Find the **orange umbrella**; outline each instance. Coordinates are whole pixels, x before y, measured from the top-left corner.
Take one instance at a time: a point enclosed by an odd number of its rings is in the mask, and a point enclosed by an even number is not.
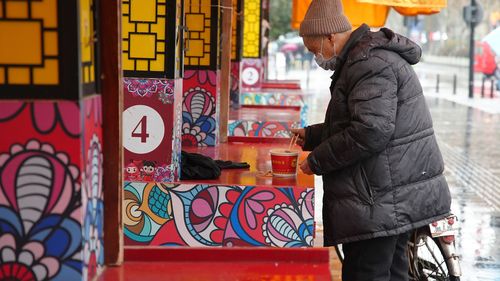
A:
[[[351,22],[353,26],[358,26],[365,22],[372,27],[380,27],[385,24],[390,7],[392,7],[399,13],[406,16],[414,16],[420,14],[433,14],[438,12],[447,5],[447,0],[343,0],[344,12]],[[293,0],[292,17],[292,21],[291,25],[293,29],[298,29],[304,17],[311,0]]]
[[[441,8],[419,8],[399,7],[393,7],[394,11],[395,10],[400,14],[406,16],[426,15],[429,15],[439,13],[441,10]]]
[[[388,6],[371,4],[360,3],[356,0],[342,0],[344,9],[344,12],[351,22],[351,24],[355,27],[365,23],[372,27],[380,27],[384,25],[388,14],[389,8]],[[299,29],[300,25],[311,2],[311,0],[293,0],[292,7],[292,14],[291,25],[292,29]]]
[[[441,9],[447,7],[447,0],[356,0],[359,2],[370,4],[377,4],[391,6],[399,13],[405,16],[415,16],[420,14],[427,15],[439,13]]]
[[[380,27],[384,26],[389,12],[390,7],[383,5],[361,3],[356,0],[343,0],[344,12],[354,27],[357,27],[364,23],[368,24],[371,27]]]
[[[447,0],[357,0],[358,2],[372,4],[384,5],[396,7],[420,8],[443,8],[447,6]]]

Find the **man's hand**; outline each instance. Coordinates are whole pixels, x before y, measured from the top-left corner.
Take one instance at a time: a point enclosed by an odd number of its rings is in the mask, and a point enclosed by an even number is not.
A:
[[[305,130],[304,128],[301,128],[297,129],[290,129],[291,133],[299,136],[296,143],[300,146],[303,147],[305,143]]]
[[[304,173],[308,175],[312,175],[314,174],[310,168],[308,162],[306,158],[304,161],[300,163],[300,168]]]

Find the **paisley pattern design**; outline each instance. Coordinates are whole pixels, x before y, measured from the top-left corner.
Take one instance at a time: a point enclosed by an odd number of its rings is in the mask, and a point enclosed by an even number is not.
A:
[[[20,277],[27,278],[18,280],[80,280],[82,272],[81,250],[82,242],[80,199],[79,200],[80,185],[79,181],[80,171],[67,154],[61,151],[57,151],[52,145],[33,139],[24,144],[13,144],[9,151],[0,154],[0,215],[0,277],[4,280],[15,280]],[[7,270],[15,268],[19,270]]]
[[[182,145],[189,146],[214,146],[217,141],[217,121],[218,116],[217,109],[217,72],[208,70],[186,71],[183,85],[184,89],[182,109]]]
[[[260,121],[229,120],[228,127],[229,132],[229,136],[257,137],[289,138],[291,137],[290,132],[290,128],[296,128],[300,126],[301,122],[282,122]]]
[[[100,95],[84,99],[84,108],[86,113],[84,125],[85,129],[83,138],[84,146],[84,168],[82,172],[82,190],[81,194],[82,200],[82,230],[83,280],[91,280],[102,271],[104,264],[104,250],[103,231],[104,223],[103,178],[102,128],[102,123],[100,114],[101,108]]]
[[[126,183],[125,188],[124,219],[125,245],[180,246],[211,247],[228,246],[312,247],[314,230],[314,207],[313,188],[276,188],[253,186],[238,186],[198,184]]]
[[[101,96],[92,95],[79,102],[70,101],[0,102],[0,131],[5,132],[0,140],[0,280],[91,280],[101,270],[103,263],[103,239],[102,152],[102,113]]]
[[[241,105],[261,105],[284,106],[300,106],[300,119],[301,128],[307,126],[306,120],[309,108],[307,104],[306,99],[303,95],[295,93],[288,93],[286,91],[282,92],[246,92],[240,94],[240,101]]]
[[[294,106],[304,106],[305,104],[303,96],[299,94],[290,94],[279,92],[246,92],[240,94],[240,101],[242,105],[271,105]]]

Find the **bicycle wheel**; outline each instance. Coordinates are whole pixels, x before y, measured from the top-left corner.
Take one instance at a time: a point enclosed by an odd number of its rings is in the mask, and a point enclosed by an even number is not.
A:
[[[408,245],[408,251],[410,267],[410,280],[419,281],[459,281],[461,278],[454,276],[450,276],[446,262],[446,260],[440,245],[438,238],[432,238],[429,233],[422,231],[415,231],[411,238]]]

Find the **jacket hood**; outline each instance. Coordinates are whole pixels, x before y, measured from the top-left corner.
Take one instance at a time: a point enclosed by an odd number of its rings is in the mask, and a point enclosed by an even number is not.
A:
[[[374,32],[366,32],[365,34],[353,48],[349,54],[349,60],[354,61],[361,59],[367,58],[372,49],[385,49],[397,53],[410,64],[415,64],[419,62],[422,52],[420,47],[416,43],[401,35],[395,33],[391,30],[383,27],[380,31]]]

